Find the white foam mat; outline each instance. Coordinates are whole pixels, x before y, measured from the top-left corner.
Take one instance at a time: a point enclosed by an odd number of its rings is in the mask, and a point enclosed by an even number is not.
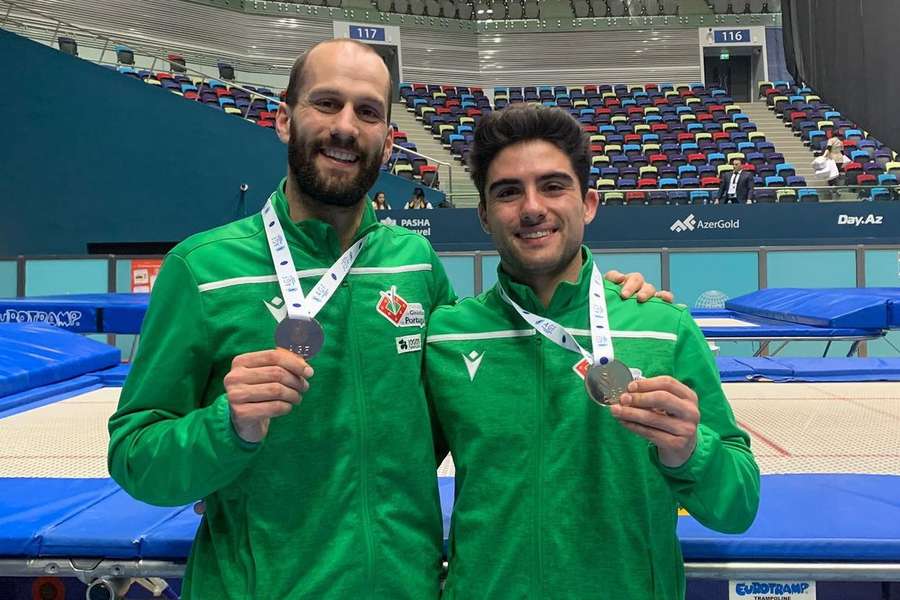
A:
[[[723,385],[738,422],[751,436],[753,450],[762,473],[863,473],[900,475],[900,383],[867,382],[863,383],[733,383]],[[103,388],[52,404],[0,419],[0,477],[107,478],[106,455],[108,442],[107,423],[117,404],[121,388]],[[451,476],[456,473],[451,456],[438,469],[439,476]]]
[[[0,420],[0,477],[61,478],[109,478],[106,462],[108,440],[107,421],[116,408],[121,388],[102,388],[81,395],[11,416]]]
[[[738,327],[755,328],[760,326],[758,324],[734,318],[720,317],[700,317],[695,319],[696,323],[701,327]]]
[[[739,425],[751,435],[751,445],[762,474],[797,473],[862,473],[900,475],[900,382],[825,383],[754,383],[723,384]],[[438,470],[439,476],[452,476],[456,473],[452,457],[448,456]]]

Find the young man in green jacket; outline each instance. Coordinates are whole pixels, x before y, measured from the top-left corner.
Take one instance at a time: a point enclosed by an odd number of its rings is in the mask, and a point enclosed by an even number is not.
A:
[[[684,594],[683,562],[675,528],[679,504],[706,526],[725,532],[743,532],[753,520],[758,505],[759,475],[746,434],[737,427],[721,386],[714,359],[700,331],[687,310],[654,299],[642,305],[619,297],[617,285],[602,282],[590,252],[582,245],[584,226],[594,218],[598,203],[597,191],[587,189],[589,153],[579,126],[566,112],[554,109],[516,105],[482,120],[476,131],[469,164],[481,197],[479,213],[499,252],[498,284],[479,296],[436,310],[429,321],[425,358],[426,388],[456,464],[456,492],[444,599],[681,599]]]
[[[320,43],[297,61],[276,120],[277,134],[288,146],[288,176],[271,196],[266,212],[193,236],[178,245],[165,259],[142,330],[142,343],[110,424],[109,471],[118,483],[134,497],[157,505],[179,505],[205,498],[205,511],[187,566],[182,597],[189,599],[425,599],[438,597],[441,562],[441,523],[431,425],[421,375],[424,323],[435,307],[456,300],[441,263],[426,239],[402,228],[379,225],[365,196],[391,152],[389,73],[378,55],[365,45],[345,40]],[[311,361],[275,346],[290,347],[306,356],[318,349]],[[631,277],[631,289],[640,287],[640,277]]]

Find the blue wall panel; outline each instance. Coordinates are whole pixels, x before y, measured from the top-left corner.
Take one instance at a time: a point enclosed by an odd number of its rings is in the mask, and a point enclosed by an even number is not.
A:
[[[612,270],[617,270],[624,273],[633,272],[641,272],[646,280],[661,290],[661,259],[659,253],[612,253],[594,252],[593,255],[602,273]]]
[[[17,265],[15,261],[0,261],[0,298],[15,297],[17,288]]]
[[[894,250],[874,250],[865,252],[866,287],[900,287],[900,251]],[[893,331],[888,334],[885,339],[867,343],[868,355],[873,356],[900,356],[900,331]]]
[[[108,291],[108,263],[106,259],[89,259],[83,260],[61,259],[59,260],[30,260],[26,262],[26,296],[34,296],[58,294],[91,293],[104,293]]]
[[[822,251],[780,251],[768,253],[767,263],[768,273],[768,287],[804,287],[815,288],[838,287],[856,287],[856,263],[854,250],[824,250]],[[792,342],[778,354],[784,356],[822,356],[827,344],[816,342]],[[849,342],[835,342],[829,349],[828,356],[845,356],[851,346]]]
[[[482,255],[482,290],[486,290],[497,282],[496,271],[499,264],[499,255]]]
[[[758,260],[756,252],[711,252],[707,253],[670,253],[670,276],[671,286],[677,301],[695,308],[702,295],[701,305],[713,301],[721,292],[728,299],[758,290]]]
[[[455,292],[460,299],[474,295],[474,268],[475,256],[445,256],[440,257]]]
[[[676,302],[685,304],[692,308],[697,307],[699,300],[700,307],[715,308],[727,299],[758,290],[758,256],[756,252],[727,252],[687,253],[670,253],[670,279]],[[722,356],[752,356],[759,344],[749,342],[717,342]]]

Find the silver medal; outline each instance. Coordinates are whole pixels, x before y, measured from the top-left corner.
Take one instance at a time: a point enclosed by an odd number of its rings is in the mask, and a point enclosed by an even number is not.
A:
[[[303,318],[294,318],[286,317],[277,325],[275,332],[275,346],[288,350],[305,358],[310,358],[320,351],[324,343],[324,332],[320,324],[315,319]]]
[[[585,387],[592,400],[599,404],[605,405],[618,404],[620,396],[627,391],[627,386],[633,379],[630,369],[621,361],[615,359],[605,364],[596,364],[590,367],[585,378]]]

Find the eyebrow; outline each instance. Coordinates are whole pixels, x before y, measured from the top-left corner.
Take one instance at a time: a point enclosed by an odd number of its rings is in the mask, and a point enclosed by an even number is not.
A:
[[[562,180],[569,184],[573,184],[574,180],[571,175],[563,171],[556,171],[541,175],[538,179],[539,183],[551,180]],[[494,181],[489,187],[488,192],[489,194],[493,193],[497,188],[508,185],[521,185],[521,179],[509,178]]]
[[[325,96],[337,96],[345,99],[347,95],[335,89],[328,88],[312,89],[308,94],[310,98]],[[354,99],[362,103],[368,103],[375,104],[379,109],[383,111],[387,108],[384,99],[373,96],[364,95]]]

